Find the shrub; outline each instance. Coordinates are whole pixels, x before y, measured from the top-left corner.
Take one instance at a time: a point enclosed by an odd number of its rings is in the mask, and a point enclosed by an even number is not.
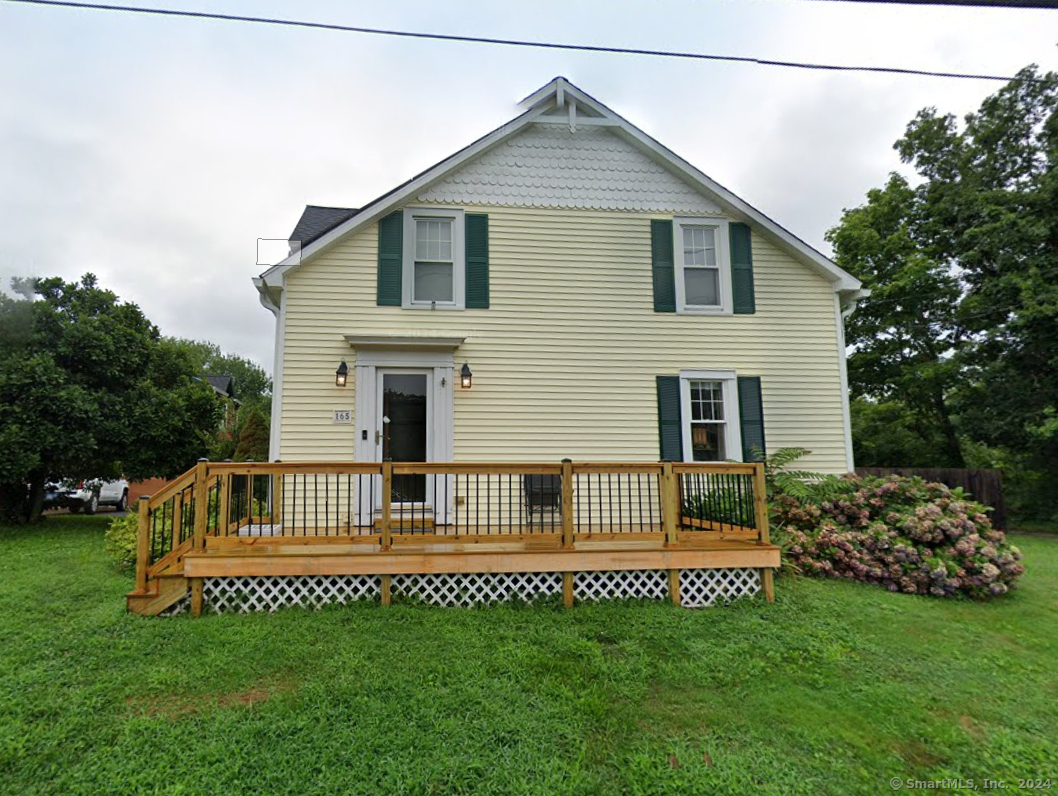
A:
[[[136,562],[138,541],[138,515],[131,511],[122,516],[112,520],[105,533],[106,552],[120,569],[128,569],[134,567]]]
[[[882,585],[891,591],[946,597],[961,595],[982,599],[1006,594],[1024,570],[1019,549],[1008,544],[1004,534],[992,527],[985,507],[966,498],[962,491],[916,478],[889,477],[885,478],[846,478],[837,496],[813,502],[779,494],[772,506],[777,541],[782,542],[787,560],[809,575],[857,580]]]

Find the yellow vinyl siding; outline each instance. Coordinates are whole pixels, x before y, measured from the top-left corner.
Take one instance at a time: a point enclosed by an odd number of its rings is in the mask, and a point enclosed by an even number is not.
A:
[[[286,344],[283,366],[280,457],[285,460],[352,460],[358,425],[332,425],[331,409],[353,409],[356,385],[351,369],[348,388],[335,388],[333,373],[343,356],[352,370],[356,359],[344,335],[425,333],[468,338],[455,354],[456,370],[466,359],[474,371],[473,390],[454,389],[454,458],[458,461],[556,461],[560,459],[633,461],[656,460],[659,454],[655,375],[676,375],[682,369],[735,369],[742,375],[761,375],[767,447],[803,446],[812,450],[805,467],[839,473],[846,467],[833,289],[830,284],[756,234],[752,238],[757,314],[715,317],[654,313],[651,277],[650,220],[660,214],[605,211],[486,207],[465,207],[468,212],[488,212],[490,235],[490,310],[414,310],[376,306],[377,224],[367,227],[289,275],[285,284]]]

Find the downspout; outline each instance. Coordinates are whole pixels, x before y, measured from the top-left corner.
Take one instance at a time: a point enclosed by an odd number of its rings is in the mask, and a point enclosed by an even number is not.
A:
[[[850,396],[847,371],[847,358],[845,336],[845,321],[853,314],[860,300],[870,295],[870,290],[860,288],[852,290],[840,291],[835,294],[836,326],[839,360],[839,377],[843,418],[847,472],[854,472],[855,466],[852,439]]]
[[[281,410],[282,406],[284,346],[285,334],[285,310],[284,291],[280,288],[277,298],[273,296],[268,286],[261,277],[252,279],[259,293],[260,303],[276,317],[276,326],[273,361],[273,382],[270,415],[269,460],[276,461],[280,454]]]

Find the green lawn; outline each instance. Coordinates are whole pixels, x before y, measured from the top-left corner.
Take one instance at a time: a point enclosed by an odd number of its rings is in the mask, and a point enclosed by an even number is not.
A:
[[[641,794],[652,793],[841,794],[889,792],[890,777],[1004,779],[1051,777],[1058,792],[1058,538],[1020,537],[1027,567],[1022,588],[1007,599],[984,605],[893,595],[862,585],[780,578],[774,606],[752,601],[728,608],[691,611],[651,603],[469,610],[361,605],[317,612],[289,610],[272,615],[147,619],[125,615],[123,597],[131,579],[113,572],[103,554],[104,518],[66,517],[32,530],[0,529],[0,792],[14,794],[185,794],[526,793]]]

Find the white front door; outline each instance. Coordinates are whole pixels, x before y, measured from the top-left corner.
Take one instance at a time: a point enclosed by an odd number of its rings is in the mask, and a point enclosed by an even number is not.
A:
[[[403,462],[426,462],[434,460],[433,400],[435,375],[433,369],[397,368],[378,368],[376,378],[376,447],[382,461]],[[433,481],[424,475],[394,475],[391,494],[392,504],[432,505]],[[381,506],[381,482],[376,491],[376,505]]]

